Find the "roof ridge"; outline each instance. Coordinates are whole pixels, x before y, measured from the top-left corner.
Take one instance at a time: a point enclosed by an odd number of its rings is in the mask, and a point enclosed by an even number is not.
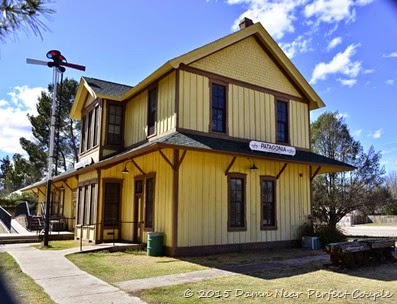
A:
[[[95,80],[108,83],[117,85],[124,86],[128,87],[133,88],[133,86],[129,85],[116,82],[97,78],[93,77],[83,76],[81,77],[85,79]]]

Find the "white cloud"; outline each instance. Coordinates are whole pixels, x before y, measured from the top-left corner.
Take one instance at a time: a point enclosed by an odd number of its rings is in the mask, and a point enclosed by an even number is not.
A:
[[[389,54],[384,54],[383,57],[388,58],[397,58],[397,52],[393,52]]]
[[[356,48],[361,44],[353,44],[348,46],[344,52],[340,52],[334,56],[334,58],[328,63],[322,62],[316,65],[313,71],[312,76],[310,83],[315,83],[319,80],[325,80],[328,74],[335,74],[339,73],[349,77],[354,78],[358,75],[361,69],[361,62],[357,61],[352,62],[351,58],[356,52]]]
[[[355,79],[339,79],[341,78],[337,79],[342,85],[350,87],[354,86],[357,82],[357,80]]]
[[[334,48],[338,45],[342,43],[342,38],[340,37],[335,37],[337,38],[332,39],[329,43],[327,47],[328,50],[330,50]]]
[[[386,82],[387,85],[394,85],[395,81],[392,79],[388,79]]]
[[[382,135],[383,131],[382,129],[379,129],[377,130],[371,134],[370,135],[371,137],[375,139],[379,139]]]
[[[251,19],[255,22],[260,22],[270,34],[270,35],[276,39],[281,39],[285,33],[291,33],[295,31],[295,29],[292,23],[296,20],[295,14],[295,9],[305,3],[307,0],[283,0],[279,1],[261,0],[228,0],[227,3],[231,5],[238,4],[248,4],[248,8],[234,23],[232,30],[239,30],[239,22],[243,17],[247,17]]]
[[[371,69],[367,69],[362,72],[365,74],[371,74],[375,72],[375,70]]]
[[[10,100],[0,100],[0,150],[9,153],[24,153],[19,143],[19,137],[33,138],[32,137],[31,125],[26,114],[37,115],[36,104],[39,97],[42,91],[46,91],[46,89],[40,87],[30,88],[27,86],[18,86],[8,93]]]
[[[356,5],[360,6],[364,6],[369,4],[373,2],[375,0],[356,0],[355,3]]]
[[[354,8],[355,4],[353,0],[341,0],[337,1],[333,0],[316,0],[311,3],[305,6],[304,13],[307,18],[316,17],[319,22],[332,23],[339,22],[343,20],[347,22],[354,21],[356,13]]]
[[[290,59],[294,57],[296,53],[302,53],[306,52],[310,50],[309,45],[311,39],[304,39],[304,36],[300,36],[291,43],[280,43],[279,45],[283,50],[287,56]]]

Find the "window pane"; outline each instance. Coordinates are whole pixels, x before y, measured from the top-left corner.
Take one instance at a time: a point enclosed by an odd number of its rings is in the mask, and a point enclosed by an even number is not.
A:
[[[91,186],[91,190],[90,207],[90,213],[89,224],[91,225],[95,224],[95,215],[96,197],[96,184],[92,184]]]
[[[261,191],[262,213],[262,226],[266,227],[267,226],[275,226],[275,199],[274,186],[275,184],[273,180],[267,180],[263,179],[261,185]]]
[[[154,209],[153,211],[154,203],[154,178],[150,178],[146,180],[146,198],[145,219],[145,228],[153,228],[154,216]]]
[[[219,132],[226,132],[226,87],[221,85],[216,84],[212,84],[212,94],[211,98],[212,108],[212,131]]]
[[[106,183],[105,188],[105,203],[104,222],[105,226],[110,226],[117,225],[119,221],[119,216],[120,184],[118,183]]]
[[[277,101],[277,141],[283,143],[288,143],[289,140],[288,135],[288,106],[287,102],[279,101]]]
[[[148,135],[152,135],[155,134],[155,124],[157,117],[157,88],[154,88],[149,91],[148,96],[148,117],[147,121],[148,127]]]
[[[83,224],[83,219],[84,201],[84,194],[83,187],[79,187],[79,196],[77,210],[77,224]]]
[[[243,178],[230,178],[229,183],[229,228],[243,228],[245,225],[245,204],[244,200],[245,196],[244,191],[244,187],[245,183]]]
[[[122,141],[122,135],[121,137],[122,127],[122,107],[119,105],[110,104],[109,107],[108,112],[107,140],[107,144],[114,145],[121,145]]]

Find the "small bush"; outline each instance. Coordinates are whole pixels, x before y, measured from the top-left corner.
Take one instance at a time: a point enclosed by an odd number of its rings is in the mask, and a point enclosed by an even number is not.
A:
[[[331,227],[327,225],[317,225],[315,228],[315,235],[318,236],[322,247],[330,243],[347,241],[347,237],[344,235],[342,231],[337,228]]]
[[[315,236],[315,233],[313,223],[310,221],[306,221],[298,228],[297,235],[299,240],[301,240],[303,236]]]
[[[322,247],[330,243],[337,242],[342,242],[347,241],[347,237],[343,233],[342,231],[337,228],[330,227],[324,224],[317,224],[319,223],[314,224],[310,221],[307,221],[299,227],[297,232],[298,240],[301,240],[303,236],[315,236],[319,238]]]

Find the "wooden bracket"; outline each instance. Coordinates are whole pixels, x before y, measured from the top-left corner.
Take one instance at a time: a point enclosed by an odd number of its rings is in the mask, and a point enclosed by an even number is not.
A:
[[[135,159],[130,159],[130,160],[134,165],[142,174],[143,175],[145,175],[145,173],[140,167],[134,160]]]
[[[173,170],[176,170],[176,168],[173,163],[169,160],[162,150],[158,150],[160,154],[163,158],[170,166]]]
[[[311,177],[310,180],[313,181],[313,180],[320,170],[321,168],[321,166],[318,166],[318,167],[314,173]]]
[[[225,172],[225,175],[228,175],[231,168],[236,160],[236,158],[238,157],[234,156],[230,163]]]
[[[276,178],[278,181],[279,178],[286,168],[288,164],[289,163],[285,163],[278,174],[277,174]]]

